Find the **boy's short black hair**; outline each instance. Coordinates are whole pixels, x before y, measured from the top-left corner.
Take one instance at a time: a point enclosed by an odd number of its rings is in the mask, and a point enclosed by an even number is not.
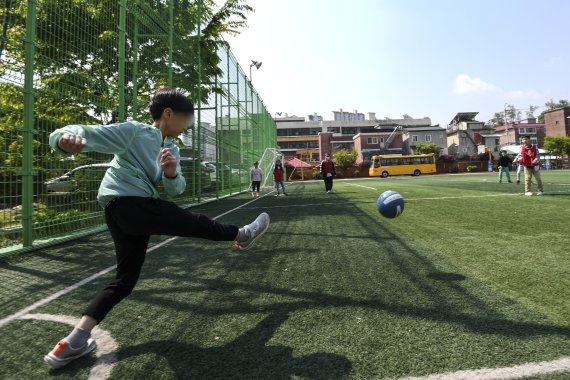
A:
[[[163,111],[167,108],[171,108],[175,112],[185,113],[190,116],[194,114],[194,105],[182,92],[176,89],[167,87],[162,87],[152,97],[149,108],[153,120],[159,120],[162,116]]]
[[[530,140],[530,135],[524,135],[520,138],[524,139],[525,139],[525,138]]]

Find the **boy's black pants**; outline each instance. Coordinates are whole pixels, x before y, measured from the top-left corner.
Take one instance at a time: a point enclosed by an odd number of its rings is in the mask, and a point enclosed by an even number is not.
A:
[[[204,215],[190,212],[179,207],[172,202],[152,198],[134,197],[119,197],[109,203],[105,209],[105,216],[107,224],[115,244],[117,266],[115,280],[108,285],[91,303],[83,313],[90,316],[100,323],[114,306],[131,293],[138,280],[141,269],[144,262],[150,235],[166,235],[186,237],[197,237],[210,240],[221,241],[231,241],[235,239],[239,230],[238,226],[220,224]]]
[[[325,175],[324,179],[325,185],[325,190],[327,191],[331,191],[333,186],[333,176],[331,176],[327,177],[325,173],[324,175]]]

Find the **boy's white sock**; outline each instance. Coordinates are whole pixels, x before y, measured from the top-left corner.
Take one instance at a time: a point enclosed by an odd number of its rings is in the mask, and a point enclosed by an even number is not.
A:
[[[75,349],[80,348],[86,345],[87,341],[91,336],[91,333],[87,331],[77,327],[75,327],[71,333],[65,338],[71,347]]]

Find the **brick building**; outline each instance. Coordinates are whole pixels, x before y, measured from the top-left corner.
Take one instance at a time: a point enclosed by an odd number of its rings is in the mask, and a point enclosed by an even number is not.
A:
[[[535,118],[531,118],[520,122],[500,126],[495,129],[495,133],[500,135],[500,146],[511,145],[520,145],[522,136],[529,135],[532,144],[536,144],[542,148],[546,134],[545,123],[537,123]]]
[[[547,111],[544,112],[544,126],[547,136],[570,136],[570,107],[564,107],[556,109]]]

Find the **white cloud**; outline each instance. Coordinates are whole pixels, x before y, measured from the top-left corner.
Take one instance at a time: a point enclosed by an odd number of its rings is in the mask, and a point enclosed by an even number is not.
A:
[[[496,92],[501,90],[496,86],[486,82],[477,77],[473,78],[466,74],[458,74],[455,80],[455,86],[453,92],[457,94],[482,93]]]
[[[543,95],[537,91],[533,90],[504,90],[501,88],[490,83],[488,83],[477,77],[472,78],[466,74],[458,74],[455,80],[455,85],[453,92],[460,95],[471,94],[493,93],[497,95],[497,97],[512,100],[535,100],[542,99]]]

